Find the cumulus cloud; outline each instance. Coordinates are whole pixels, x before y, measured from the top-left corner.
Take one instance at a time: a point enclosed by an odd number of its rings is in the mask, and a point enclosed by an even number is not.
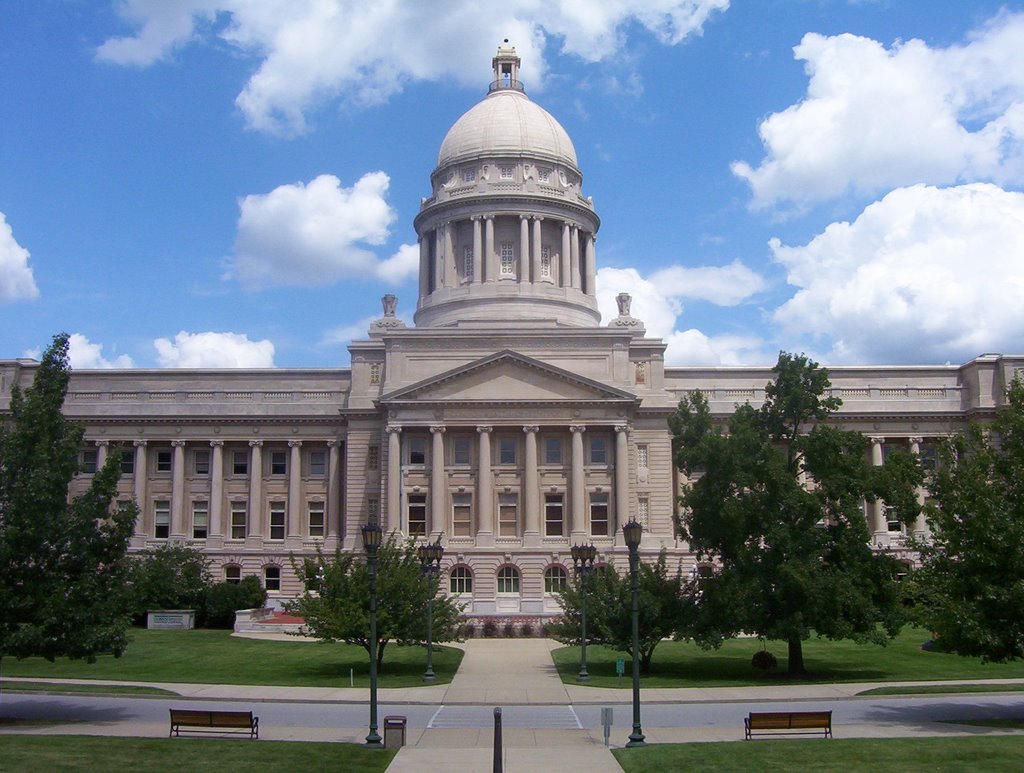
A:
[[[675,366],[698,365],[728,366],[773,364],[776,358],[776,354],[770,354],[765,348],[765,341],[757,336],[743,336],[731,334],[725,334],[710,336],[695,328],[674,332],[668,337],[665,358],[666,364]]]
[[[118,369],[135,367],[132,358],[127,355],[120,355],[111,360],[106,359],[102,353],[103,345],[91,342],[85,335],[78,333],[69,334],[68,345],[68,358],[71,369]],[[24,356],[39,360],[42,355],[42,350],[38,348],[24,352]]]
[[[964,361],[985,351],[1020,351],[1024,340],[1024,266],[1020,251],[1024,240],[1024,195],[985,182],[948,188],[919,185],[896,190],[866,208],[854,222],[834,222],[804,246],[786,246],[773,239],[770,244],[775,259],[787,269],[789,283],[800,289],[774,313],[775,320],[789,330],[831,339],[834,349],[829,359],[838,362],[943,362],[951,359]]]
[[[630,26],[641,26],[663,44],[672,45],[700,32],[713,13],[727,9],[729,0],[617,0],[586,4],[571,0],[535,0],[495,5],[468,0],[425,3],[420,0],[372,3],[355,0],[307,0],[300,2],[254,3],[249,0],[120,0],[117,12],[137,33],[107,40],[96,50],[99,59],[119,64],[150,65],[193,41],[214,35],[242,52],[259,57],[261,63],[235,101],[252,128],[289,135],[307,130],[306,114],[321,102],[337,98],[359,106],[384,101],[409,81],[447,79],[479,86],[481,63],[489,61],[497,43],[506,37],[513,41],[523,59],[523,79],[540,86],[547,67],[543,53],[549,40],[560,41],[561,50],[590,62],[611,58],[622,49]]]
[[[273,360],[275,348],[270,340],[250,341],[246,335],[229,332],[210,332],[190,333],[181,330],[173,340],[162,338],[153,341],[159,366],[169,368],[274,368]]]
[[[673,266],[656,271],[651,277],[651,282],[667,295],[696,300],[704,300],[720,306],[734,306],[748,299],[753,295],[765,289],[766,283],[762,276],[758,274],[737,259],[725,266],[710,266],[690,268],[679,266]]]
[[[416,272],[418,257],[413,258],[414,247],[403,245],[395,255],[380,264],[375,253],[363,245],[380,246],[386,239],[396,214],[385,199],[390,180],[384,172],[373,172],[365,175],[350,188],[344,188],[336,176],[322,175],[309,182],[283,185],[266,194],[252,194],[241,199],[233,265],[234,273],[243,284],[251,288],[286,285],[311,286],[329,284],[345,278],[365,278],[368,274],[395,281]]]
[[[34,299],[40,294],[35,283],[32,269],[28,264],[30,253],[15,240],[11,226],[7,223],[5,214],[0,211],[0,303]]]
[[[1020,65],[1020,53],[1024,46],[1024,13],[1002,13],[969,35],[965,43],[935,48],[918,39],[886,46],[874,40],[849,34],[830,36],[808,33],[794,50],[797,59],[804,61],[809,80],[805,99],[767,117],[758,127],[766,155],[757,167],[735,161],[732,171],[750,185],[756,206],[788,201],[798,205],[851,193],[869,194],[917,183],[946,184],[984,180],[1006,185],[1024,183],[1024,69]]]
[[[415,244],[402,244],[394,255],[380,263],[376,268],[376,275],[386,282],[393,284],[399,283],[407,278],[417,274],[419,267],[419,247]]]

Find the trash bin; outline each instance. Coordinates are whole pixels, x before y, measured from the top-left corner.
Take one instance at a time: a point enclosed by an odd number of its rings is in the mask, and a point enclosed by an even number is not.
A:
[[[388,749],[396,749],[405,745],[406,737],[407,716],[393,715],[384,717],[384,747]]]

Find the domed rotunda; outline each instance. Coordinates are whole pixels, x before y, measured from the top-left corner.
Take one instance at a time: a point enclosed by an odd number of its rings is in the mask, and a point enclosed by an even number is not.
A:
[[[487,96],[454,122],[441,144],[437,165],[431,176],[432,195],[424,200],[414,224],[420,241],[419,301],[415,319],[417,327],[453,326],[483,322],[549,322],[554,325],[595,326],[601,321],[596,302],[594,238],[600,223],[590,199],[581,195],[582,176],[571,139],[555,118],[528,98],[519,79],[520,58],[506,40],[492,60],[493,78]]]

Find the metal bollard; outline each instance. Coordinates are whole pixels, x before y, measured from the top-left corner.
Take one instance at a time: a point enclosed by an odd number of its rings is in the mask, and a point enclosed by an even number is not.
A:
[[[494,718],[494,743],[493,766],[493,773],[502,773],[503,768],[502,763],[502,711],[500,707],[496,707],[493,712]]]

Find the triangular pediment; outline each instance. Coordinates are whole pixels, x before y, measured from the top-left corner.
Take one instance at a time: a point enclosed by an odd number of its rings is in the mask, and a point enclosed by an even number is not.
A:
[[[381,396],[380,403],[411,402],[456,402],[463,403],[502,402],[565,402],[622,401],[635,402],[637,398],[632,394],[511,351],[506,350]]]

